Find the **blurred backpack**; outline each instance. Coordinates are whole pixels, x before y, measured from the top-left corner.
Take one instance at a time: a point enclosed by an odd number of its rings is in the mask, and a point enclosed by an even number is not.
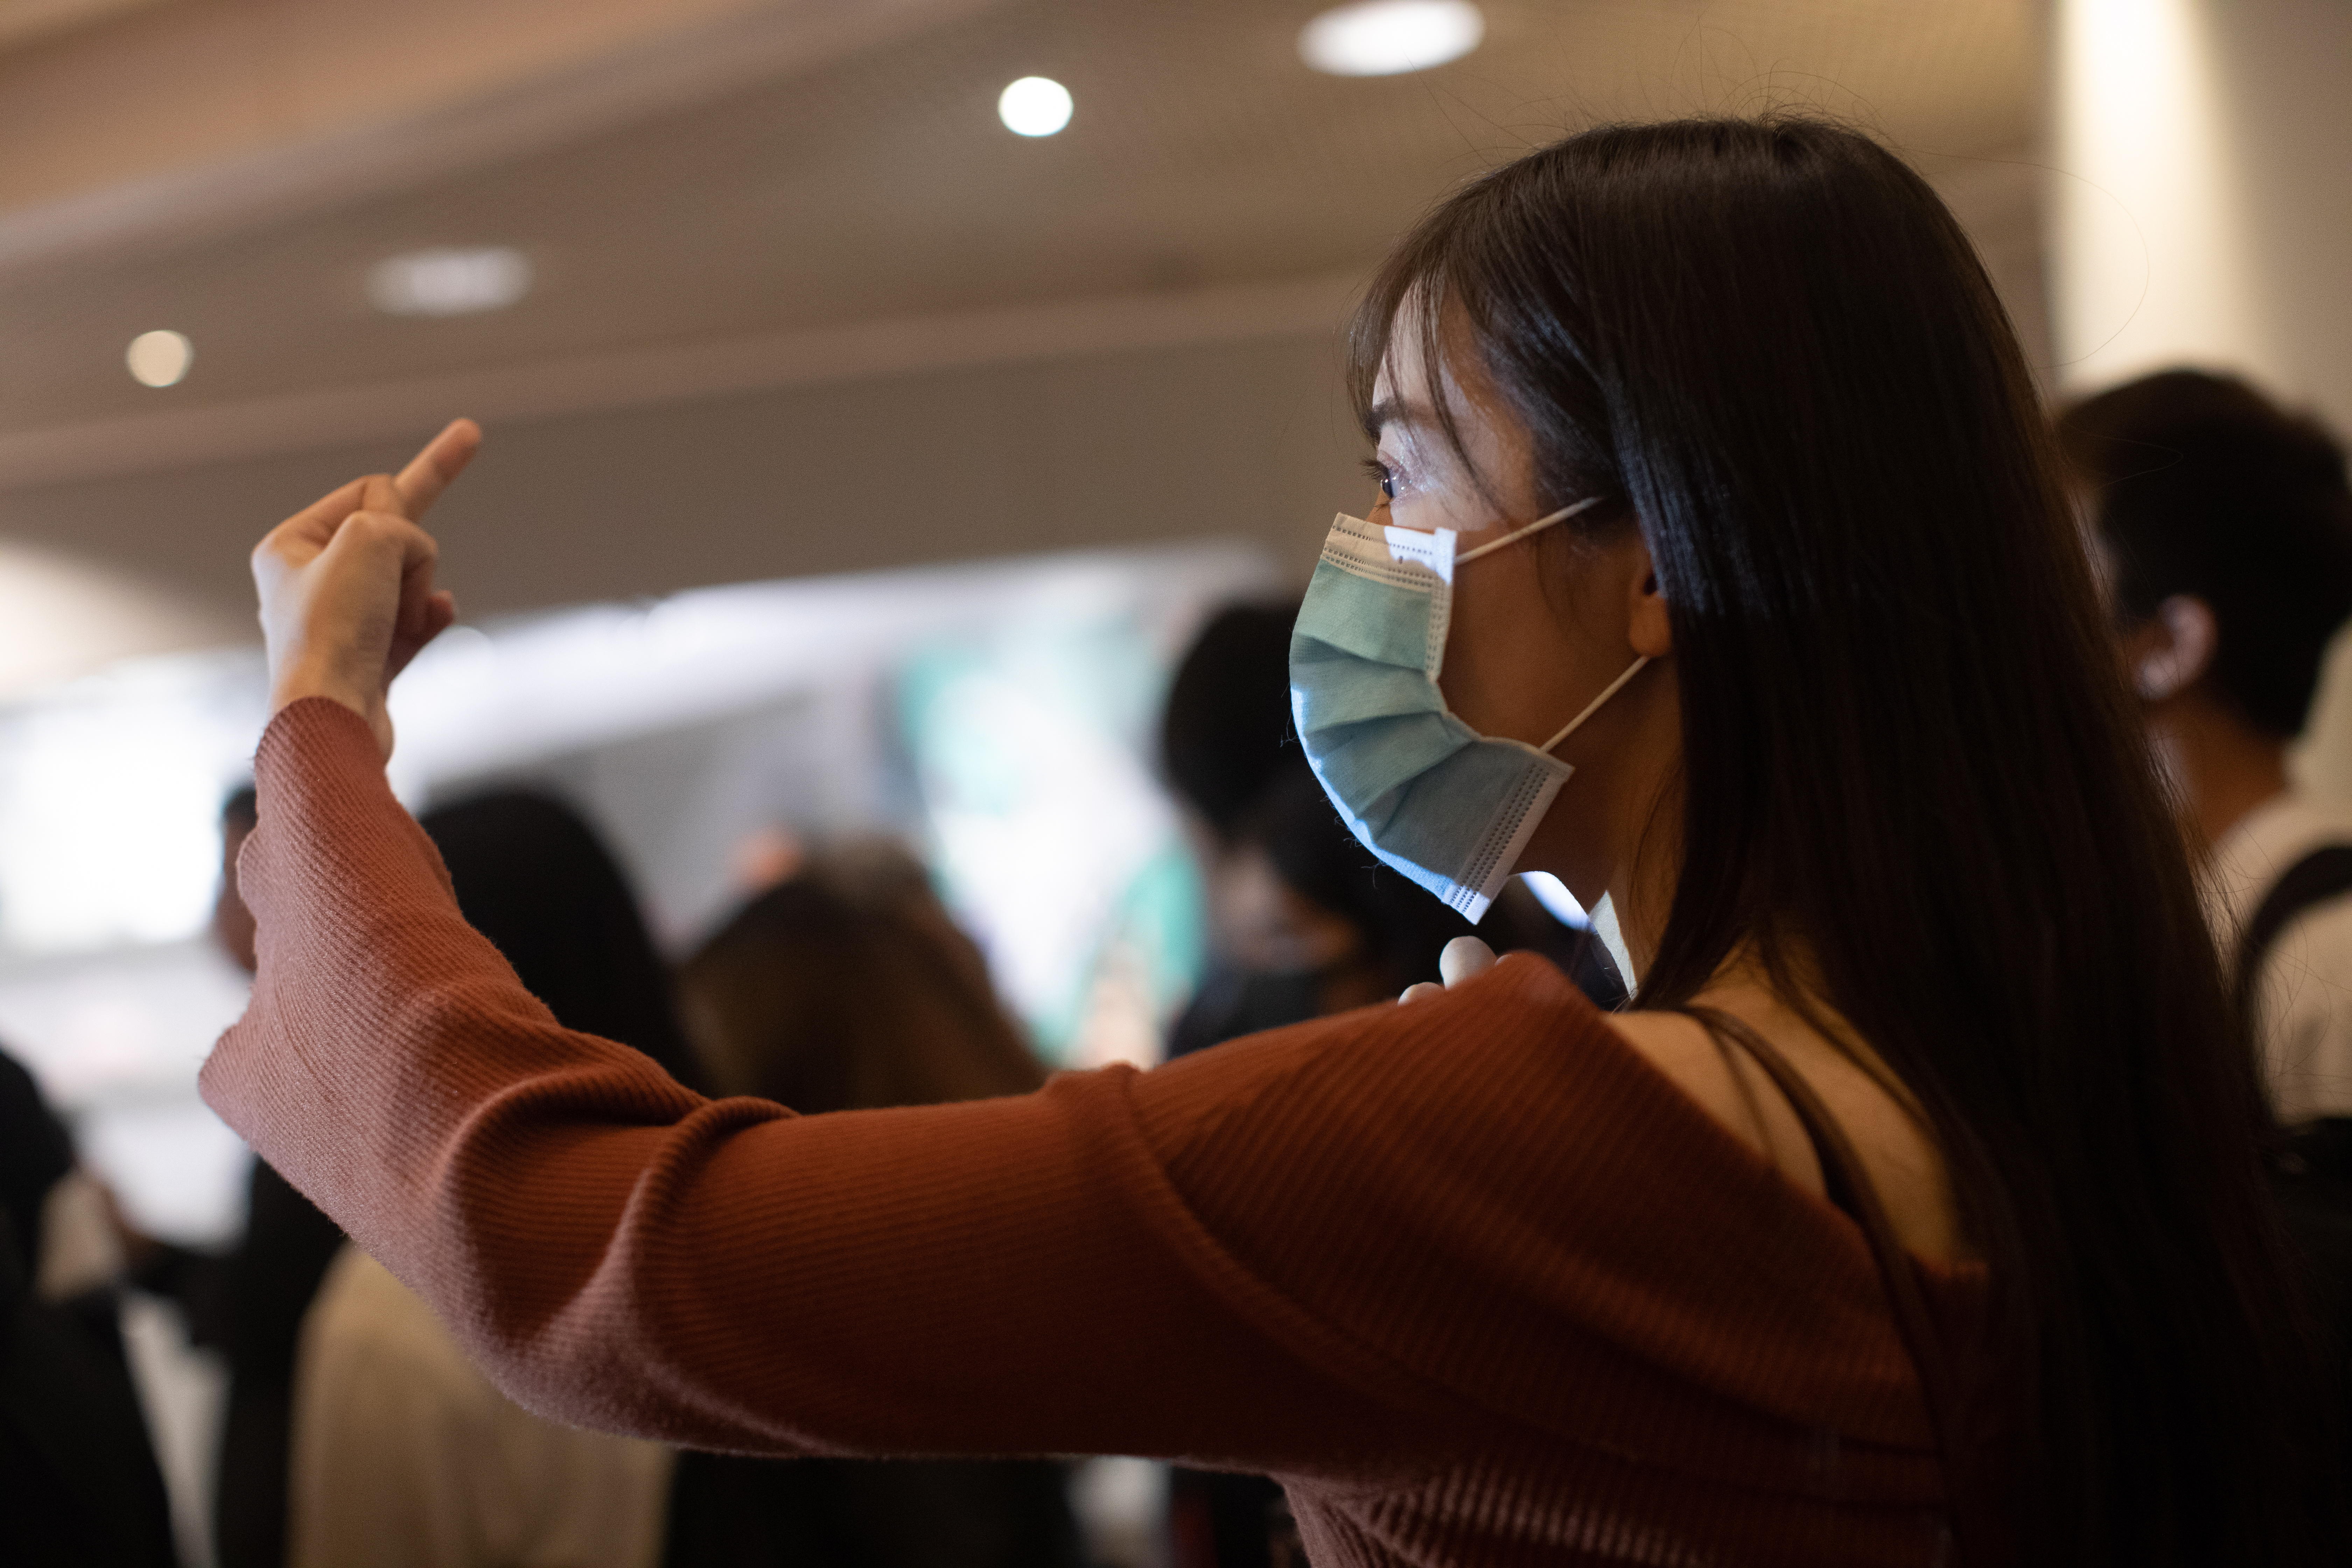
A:
[[[2283,1132],[2272,1157],[2271,1176],[2292,1237],[2305,1259],[2313,1302],[2331,1336],[2345,1400],[2352,1407],[2352,1117],[2327,1117]],[[2241,931],[2233,972],[2238,1013],[2250,1041],[2257,1037],[2259,983],[2262,966],[2280,935],[2303,911],[2352,891],[2352,846],[2336,845],[2315,849],[2291,867],[2270,889]]]

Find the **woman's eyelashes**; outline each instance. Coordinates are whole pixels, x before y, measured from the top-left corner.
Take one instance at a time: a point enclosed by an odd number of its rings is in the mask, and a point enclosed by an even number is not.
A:
[[[1416,465],[1416,459],[1384,447],[1365,461],[1366,471],[1377,481],[1383,498],[1394,501],[1426,489],[1425,476]]]

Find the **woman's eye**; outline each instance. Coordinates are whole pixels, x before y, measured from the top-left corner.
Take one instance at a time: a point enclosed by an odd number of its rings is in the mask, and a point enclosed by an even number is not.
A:
[[[1367,459],[1365,465],[1367,472],[1374,479],[1382,496],[1389,500],[1394,500],[1396,497],[1395,477],[1387,466],[1376,459]]]

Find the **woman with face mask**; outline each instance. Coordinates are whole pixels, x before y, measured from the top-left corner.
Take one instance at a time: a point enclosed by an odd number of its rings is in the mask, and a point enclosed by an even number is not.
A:
[[[1409,235],[1372,283],[1353,335],[1356,399],[1378,446],[1371,515],[1335,524],[1293,640],[1294,712],[1317,775],[1370,852],[1472,917],[1513,868],[1548,870],[1611,911],[1635,1000],[1605,1016],[1540,960],[1511,958],[1444,991],[1242,1041],[1157,1071],[1066,1075],[1033,1097],[805,1120],[762,1100],[700,1100],[627,1053],[558,1029],[464,926],[383,779],[385,679],[452,614],[415,518],[472,448],[461,425],[400,479],[355,483],[288,521],[257,552],[278,709],[257,758],[263,823],[241,866],[261,934],[256,1004],[207,1068],[206,1094],[234,1127],[439,1310],[517,1398],[571,1420],[731,1448],[886,1454],[1136,1453],[1276,1474],[1318,1564],[2340,1561],[2338,1470],[2315,1348],[2261,1175],[2262,1100],[2231,1028],[2180,848],[2136,739],[2018,346],[1961,232],[1918,177],[1861,135],[1801,120],[1612,127],[1576,136],[1472,183]]]

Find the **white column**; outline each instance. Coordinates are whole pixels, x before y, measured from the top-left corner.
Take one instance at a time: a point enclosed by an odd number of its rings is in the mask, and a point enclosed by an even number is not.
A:
[[[2352,0],[2060,0],[2056,7],[2051,247],[2055,383],[2062,394],[2079,394],[2179,363],[2238,373],[2289,404],[2312,410],[2352,437]],[[2352,799],[2352,634],[2339,637],[2293,771],[2307,791]]]
[[[2344,0],[2062,0],[2056,10],[2055,169],[2052,191],[2054,327],[2061,387],[2083,391],[2162,366],[2185,363],[2243,372],[2288,401],[2317,408],[2340,428],[2352,428],[2352,5]]]

